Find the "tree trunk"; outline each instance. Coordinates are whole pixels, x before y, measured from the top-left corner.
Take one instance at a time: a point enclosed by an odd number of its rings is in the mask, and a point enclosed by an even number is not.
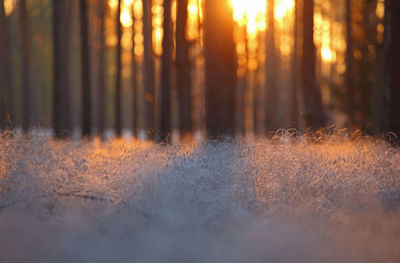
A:
[[[171,14],[171,0],[164,0],[163,7],[164,5],[164,22],[163,27],[164,33],[162,43],[163,52],[162,54],[161,83],[161,109],[160,117],[161,115],[160,123],[160,141],[167,142],[169,137],[171,133],[171,73],[173,45],[173,32]]]
[[[206,87],[205,97],[206,103],[206,127],[208,137],[214,139],[224,136],[234,136],[234,94],[236,79],[235,45],[233,35],[233,23],[232,10],[227,0],[213,1],[207,0],[205,4],[204,39],[205,47]]]
[[[132,9],[131,10],[133,23],[132,24],[132,47],[131,54],[132,60],[131,65],[132,87],[132,131],[134,136],[137,135],[137,130],[138,126],[137,124],[138,120],[137,116],[138,112],[137,99],[137,69],[136,65],[135,44],[135,29],[136,19],[134,13],[134,5],[132,5]]]
[[[351,4],[351,0],[346,0],[346,41],[347,45],[346,54],[346,73],[345,77],[347,92],[347,108],[349,119],[350,125],[355,125],[355,108],[356,104],[355,97],[355,90],[353,78],[353,50],[352,27],[352,17]]]
[[[191,114],[192,112],[191,89],[191,82],[190,71],[191,67],[189,57],[189,49],[190,45],[186,37],[187,24],[188,14],[187,8],[188,0],[177,0],[177,14],[176,37],[176,62],[177,84],[179,107],[179,129],[181,136],[183,136],[192,132],[192,118]]]
[[[30,72],[30,43],[29,26],[27,9],[26,0],[20,0],[20,30],[22,37],[22,99],[22,122],[23,120],[22,127],[25,132],[30,129],[31,121],[31,109],[32,111],[31,103],[32,91],[31,93]]]
[[[81,44],[81,54],[82,76],[82,136],[87,137],[91,135],[91,102],[90,79],[90,72],[89,43],[88,20],[88,11],[87,0],[80,0],[80,22]]]
[[[298,18],[299,4],[299,0],[295,0],[294,13],[294,23],[293,34],[294,42],[292,57],[292,78],[291,97],[290,110],[291,124],[292,128],[297,128],[298,126],[299,115],[298,90],[298,53]]]
[[[97,108],[98,114],[98,135],[102,138],[104,137],[105,125],[105,54],[106,50],[105,39],[105,23],[106,1],[104,0],[99,0],[100,4],[99,3],[100,33],[100,39],[99,62],[99,72],[98,76],[99,80]]]
[[[400,136],[400,78],[399,74],[400,70],[400,53],[398,49],[400,46],[400,2],[396,0],[386,0],[385,29],[385,60],[386,58],[385,67],[385,83],[389,88],[390,92],[389,125],[389,130]]]
[[[122,132],[122,128],[121,107],[121,78],[122,62],[121,64],[122,48],[121,42],[122,34],[122,27],[120,19],[121,13],[121,0],[118,0],[117,13],[116,19],[117,41],[116,63],[117,71],[116,69],[116,74],[115,107],[115,127],[116,137],[120,137]]]
[[[69,107],[70,103],[69,99],[68,82],[68,34],[65,32],[68,32],[68,0],[53,0],[53,68],[53,127],[56,138],[62,138],[68,136],[70,132],[70,121]]]
[[[272,131],[276,130],[280,128],[278,122],[278,101],[279,97],[278,93],[279,91],[277,85],[277,73],[278,75],[277,65],[279,59],[276,53],[275,40],[275,0],[268,0],[267,11],[268,9],[267,21],[268,19],[268,30],[266,34],[266,93],[265,116],[265,123],[267,131]]]
[[[315,76],[315,55],[314,34],[313,30],[314,24],[314,0],[304,0],[303,7],[303,19],[304,23],[303,34],[303,47],[302,70],[302,86],[305,111],[305,115],[306,125],[310,128],[314,130],[325,126],[325,114],[323,108],[321,91],[318,85],[317,87]]]
[[[11,123],[10,123],[12,111],[11,112],[12,104],[12,98],[11,75],[10,50],[9,41],[8,20],[5,13],[4,0],[0,0],[0,84],[0,130],[2,129],[11,127]]]
[[[152,138],[155,126],[155,92],[154,69],[153,54],[152,27],[152,10],[151,12],[152,5],[151,1],[143,0],[142,4],[143,10],[143,28],[144,62],[143,82],[144,92],[144,123],[143,127],[147,133],[149,138]]]

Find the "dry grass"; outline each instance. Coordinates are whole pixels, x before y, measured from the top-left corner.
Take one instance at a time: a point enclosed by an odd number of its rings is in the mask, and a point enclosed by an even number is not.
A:
[[[400,262],[400,150],[380,140],[358,136],[352,138],[344,134],[291,137],[289,133],[284,133],[270,140],[264,139],[251,142],[242,140],[171,146],[120,140],[101,142],[97,140],[83,142],[57,141],[39,133],[31,136],[0,136],[0,262],[26,262],[27,258],[34,262],[276,262]]]

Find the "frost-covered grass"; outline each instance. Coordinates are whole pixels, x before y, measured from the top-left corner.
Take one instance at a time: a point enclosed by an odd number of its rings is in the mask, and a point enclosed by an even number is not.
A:
[[[4,135],[0,137],[0,262],[119,262],[162,263],[213,262],[400,262],[400,150],[376,139],[359,137],[350,139],[345,135],[338,134],[319,138],[318,143],[309,136],[292,138],[286,134],[270,140],[264,139],[251,142],[242,140],[171,146],[132,141],[115,140],[102,143],[96,140],[86,142],[56,141],[39,133],[31,136],[18,136]]]

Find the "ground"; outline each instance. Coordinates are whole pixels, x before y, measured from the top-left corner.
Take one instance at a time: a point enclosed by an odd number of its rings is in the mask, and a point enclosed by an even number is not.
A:
[[[353,137],[343,134],[292,137],[288,132],[272,139],[246,140],[231,140],[175,145],[156,145],[152,143],[126,140],[57,141],[44,134],[36,133],[28,136],[4,134],[0,139],[0,262],[184,262],[400,262],[400,150],[381,140],[362,136]]]

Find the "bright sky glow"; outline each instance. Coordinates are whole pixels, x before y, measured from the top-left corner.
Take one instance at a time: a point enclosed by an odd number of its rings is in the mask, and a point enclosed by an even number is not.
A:
[[[247,24],[247,29],[250,34],[256,34],[257,32],[266,30],[267,25],[266,24],[266,14],[267,4],[266,0],[231,0],[231,2],[233,9],[234,20],[240,24],[240,25]],[[286,16],[290,14],[292,9],[294,8],[294,0],[275,0],[275,20],[279,21],[283,20]]]

